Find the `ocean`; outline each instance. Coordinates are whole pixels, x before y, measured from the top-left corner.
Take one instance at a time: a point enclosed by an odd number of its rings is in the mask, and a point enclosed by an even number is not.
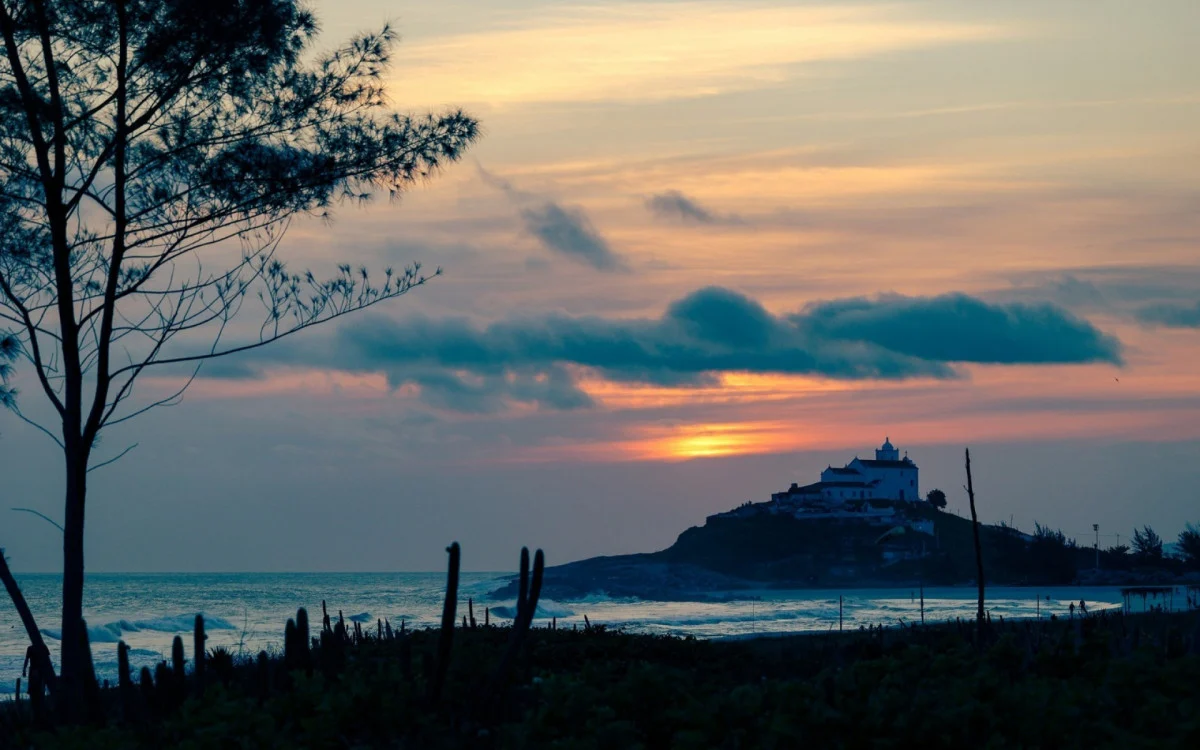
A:
[[[307,607],[311,623],[319,624],[323,598],[335,619],[340,609],[347,620],[373,627],[379,618],[387,618],[393,626],[435,627],[440,619],[446,577],[441,573],[283,574],[241,573],[233,574],[93,574],[88,577],[84,609],[99,678],[115,680],[117,641],[124,640],[130,647],[134,670],[168,658],[173,637],[183,633],[190,660],[192,622],[198,612],[206,617],[209,648],[221,646],[246,653],[281,649],[285,622],[300,607]],[[592,596],[581,600],[541,601],[537,626],[557,617],[559,627],[582,626],[584,614],[592,622],[644,633],[691,635],[702,638],[743,637],[761,634],[836,630],[839,622],[839,592],[827,590],[737,592],[750,598],[718,603],[658,602]],[[987,608],[995,618],[1066,616],[1070,604],[1085,600],[1089,610],[1122,606],[1122,596],[1116,587],[1062,587],[1030,588],[996,587],[987,590]],[[894,625],[920,621],[918,591],[907,589],[851,589],[843,592],[842,627],[849,629],[869,625]],[[57,660],[60,578],[56,574],[26,574],[17,578]],[[0,603],[0,696],[11,697],[29,641],[6,596]],[[463,573],[460,585],[459,617],[467,611],[467,597],[474,598],[476,619],[482,623],[485,605],[491,609],[493,621],[504,622],[513,615],[513,602],[487,599],[509,573]],[[925,589],[925,615],[928,622],[975,616],[975,588],[957,587]],[[1176,610],[1187,606],[1181,591],[1173,597]]]

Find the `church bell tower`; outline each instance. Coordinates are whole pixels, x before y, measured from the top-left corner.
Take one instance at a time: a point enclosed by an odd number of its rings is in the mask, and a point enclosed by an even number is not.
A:
[[[890,443],[890,439],[885,437],[885,441],[881,448],[875,450],[876,460],[899,461],[899,451]]]

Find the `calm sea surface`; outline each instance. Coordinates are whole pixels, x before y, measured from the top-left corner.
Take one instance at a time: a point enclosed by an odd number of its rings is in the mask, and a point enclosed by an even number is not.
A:
[[[284,624],[302,606],[308,609],[311,623],[320,623],[321,600],[326,600],[334,617],[340,608],[347,619],[373,626],[380,617],[396,625],[405,620],[409,627],[435,626],[440,618],[445,578],[437,573],[305,574],[96,574],[88,577],[85,610],[97,669],[102,678],[115,679],[117,640],[129,644],[133,666],[152,665],[169,654],[173,636],[190,632],[195,613],[206,615],[210,648],[220,646],[251,652],[281,648]],[[761,599],[714,603],[658,602],[591,597],[581,600],[541,602],[539,618],[558,617],[559,627],[582,623],[585,613],[593,623],[604,623],[638,632],[688,634],[704,638],[770,633],[829,630],[838,626],[838,592],[826,590],[741,592]],[[1084,599],[1090,609],[1121,606],[1121,596],[1117,588],[989,588],[987,605],[993,616],[1022,617],[1065,615],[1069,604]],[[844,626],[910,623],[920,618],[917,592],[906,589],[860,589],[844,592]],[[56,658],[60,577],[54,575],[24,575],[17,578]],[[6,596],[0,602],[0,696],[11,692],[29,642]],[[483,606],[490,606],[493,618],[502,622],[512,616],[513,601],[489,601],[486,594],[499,586],[501,573],[464,573],[460,587],[460,615],[466,611],[468,597],[475,598],[477,619],[483,620]],[[925,590],[926,619],[931,621],[974,616],[974,588],[941,588]],[[1186,604],[1179,593],[1173,598],[1176,609]],[[185,637],[189,659],[192,641]]]

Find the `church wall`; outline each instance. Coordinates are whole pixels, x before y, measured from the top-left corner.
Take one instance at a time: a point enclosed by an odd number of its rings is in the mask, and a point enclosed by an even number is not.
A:
[[[880,480],[876,496],[887,499],[912,501],[920,499],[918,469],[914,468],[900,469],[883,469],[872,471],[871,478]]]

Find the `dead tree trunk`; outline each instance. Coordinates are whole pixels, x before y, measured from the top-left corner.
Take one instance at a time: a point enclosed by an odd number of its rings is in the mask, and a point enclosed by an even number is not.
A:
[[[21,619],[32,646],[31,657],[36,660],[35,665],[41,675],[43,681],[53,695],[56,687],[56,678],[49,652],[26,601],[7,564],[4,554],[4,550],[0,547],[0,577]]]
[[[981,548],[979,526],[973,489],[969,448],[965,452],[965,460],[967,479],[967,488],[972,519],[972,524],[977,573],[978,598],[977,619],[977,633],[982,634],[985,615],[985,590],[984,571]]]

